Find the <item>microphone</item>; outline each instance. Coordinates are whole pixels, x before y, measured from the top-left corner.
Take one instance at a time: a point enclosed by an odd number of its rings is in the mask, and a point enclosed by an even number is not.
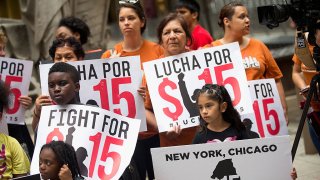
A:
[[[316,69],[315,62],[314,62],[310,51],[309,50],[309,45],[307,41],[304,33],[302,29],[303,28],[297,28],[295,42],[295,53],[305,66],[312,69]]]

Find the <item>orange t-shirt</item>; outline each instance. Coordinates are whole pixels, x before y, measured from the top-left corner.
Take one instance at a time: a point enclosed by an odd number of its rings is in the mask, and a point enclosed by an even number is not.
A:
[[[241,49],[242,59],[243,65],[244,65],[247,78],[247,80],[254,80],[270,78],[279,79],[283,76],[276,62],[268,48],[260,41],[253,38],[250,38],[248,45],[245,48]],[[216,46],[223,45],[221,41],[217,40],[206,46],[204,47],[212,47]]]
[[[295,64],[297,64],[301,66],[301,71],[303,72],[305,80],[307,85],[310,85],[311,79],[312,81],[313,76],[317,74],[316,70],[312,68],[306,67],[295,53],[292,59],[293,60]],[[310,103],[310,104],[314,111],[319,112],[320,110],[320,102],[312,100]],[[313,48],[315,47],[309,44],[309,51],[312,52],[313,52]]]
[[[123,50],[122,46],[123,42],[121,42],[115,45],[113,50],[116,50],[118,54],[119,52],[121,57],[131,56],[135,56],[140,55],[141,67],[142,70],[143,68],[142,63],[157,59],[163,56],[164,52],[163,48],[159,45],[155,43],[145,40],[144,40],[142,45],[140,49],[136,51],[132,52],[127,52]],[[152,136],[159,133],[155,131],[151,131],[147,130],[149,131],[141,132],[139,134],[139,139],[144,139]],[[150,110],[153,111],[152,105],[150,97],[148,90],[146,91],[145,108]],[[101,59],[105,59],[110,57],[111,56],[111,52],[112,51],[108,50],[102,54]],[[145,77],[143,77],[142,81],[142,85],[147,87]],[[151,129],[148,126],[147,127],[147,129]]]

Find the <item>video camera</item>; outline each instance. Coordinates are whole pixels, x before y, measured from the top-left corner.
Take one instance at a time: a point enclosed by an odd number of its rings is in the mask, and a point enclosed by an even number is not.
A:
[[[320,53],[320,48],[316,45],[314,34],[316,29],[319,29],[320,23],[318,20],[320,20],[320,0],[291,0],[291,3],[289,5],[286,0],[284,4],[276,4],[265,6],[261,6],[257,8],[258,12],[259,23],[265,25],[271,29],[280,25],[278,24],[287,20],[290,16],[297,27],[296,39],[295,52],[305,65],[311,68],[316,68],[318,72],[320,69],[320,60],[317,55]],[[308,48],[308,43],[315,46],[314,56],[313,58]],[[308,32],[313,35],[308,36],[308,42],[307,44],[306,38],[304,32]]]
[[[297,27],[298,28],[307,27],[308,30],[312,28],[312,27],[320,17],[320,4],[319,0],[291,0],[291,4],[288,4],[285,0],[286,4],[276,4],[265,6],[261,6],[257,8],[258,10],[259,23],[265,25],[269,28],[271,29],[279,26],[279,23],[286,21],[290,16],[295,23],[296,23]]]

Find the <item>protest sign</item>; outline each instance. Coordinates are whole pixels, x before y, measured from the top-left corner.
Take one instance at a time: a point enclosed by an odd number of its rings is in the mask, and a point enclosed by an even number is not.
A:
[[[23,125],[25,122],[25,110],[22,106],[18,100],[18,98],[22,95],[28,96],[29,87],[30,83],[33,65],[33,61],[21,60],[9,58],[4,58],[0,57],[0,79],[6,83],[10,88],[9,105],[8,109],[4,113],[3,119],[7,121],[8,124],[19,124]]]
[[[128,118],[97,107],[78,105],[60,106],[54,105],[52,106],[46,106],[42,107],[41,117],[39,124],[35,150],[31,166],[31,174],[39,173],[39,157],[41,146],[54,140],[61,140],[71,145],[75,148],[80,169],[83,176],[90,180],[101,179],[119,179],[119,178],[129,164],[134,151],[138,135],[141,120]]]
[[[147,131],[144,105],[144,101],[137,91],[141,85],[142,75],[139,56],[131,56],[129,57],[121,57],[104,60],[99,59],[97,60],[70,62],[68,63],[75,66],[80,74],[81,79],[80,82],[80,90],[79,95],[81,103],[89,105],[94,105],[121,115],[142,120],[141,124],[140,131]],[[42,94],[48,95],[48,74],[49,70],[53,64],[44,64],[40,65],[41,85]]]
[[[212,143],[192,145],[158,148],[151,149],[155,178],[161,180],[163,179],[168,180],[182,179],[187,180],[202,179],[200,180],[213,179],[219,180],[223,179],[268,180],[272,179],[291,180],[290,173],[292,169],[290,140],[288,135],[268,138],[233,141],[218,143]]]
[[[252,100],[253,104],[254,113],[252,114],[243,115],[241,119],[247,119],[244,121],[249,121],[248,118],[252,123],[252,127],[251,131],[259,133],[260,137],[267,137],[279,135],[288,135],[288,131],[286,122],[281,102],[277,87],[274,79],[263,79],[257,80],[248,81]]]
[[[225,45],[193,51],[173,56],[168,57],[154,61],[143,63],[146,78],[151,99],[158,125],[159,132],[168,131],[174,125],[179,125],[183,128],[191,127],[199,124],[198,108],[195,102],[196,95],[199,89],[205,84],[215,84],[224,85],[230,94],[233,104],[240,114],[245,114],[253,112],[250,100],[250,96],[245,71],[242,62],[242,57],[238,43],[233,43]]]

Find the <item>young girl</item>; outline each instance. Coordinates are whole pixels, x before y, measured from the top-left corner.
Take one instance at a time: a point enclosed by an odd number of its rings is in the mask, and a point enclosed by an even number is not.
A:
[[[83,179],[80,173],[80,171],[76,157],[76,154],[74,148],[70,145],[61,141],[53,141],[49,143],[42,146],[40,153],[39,164],[39,170],[42,177],[42,179],[47,180],[47,179],[54,180],[74,180]]]
[[[197,103],[200,115],[200,130],[195,136],[193,143],[194,144],[213,142],[233,141],[235,140],[250,139],[245,127],[242,123],[239,114],[235,108],[233,107],[230,95],[224,87],[214,84],[205,84],[202,88],[198,93]]]

